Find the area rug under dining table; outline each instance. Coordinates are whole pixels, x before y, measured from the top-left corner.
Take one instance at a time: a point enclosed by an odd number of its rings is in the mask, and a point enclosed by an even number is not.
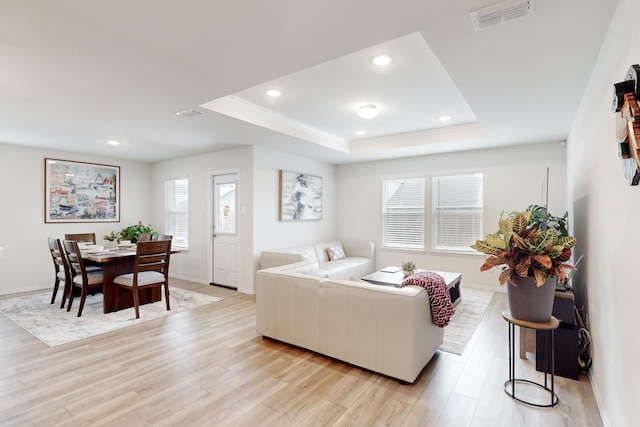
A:
[[[50,304],[51,292],[3,299],[0,299],[0,311],[27,331],[50,347],[56,346],[120,329],[151,320],[222,300],[220,298],[176,287],[171,287],[170,305],[172,310],[168,311],[164,300],[149,304],[140,305],[140,318],[136,320],[134,308],[130,308],[110,313],[103,313],[102,300],[102,294],[87,297],[81,318],[77,318],[77,309],[81,299],[75,297],[72,309],[68,312],[60,307],[60,297],[54,304]]]

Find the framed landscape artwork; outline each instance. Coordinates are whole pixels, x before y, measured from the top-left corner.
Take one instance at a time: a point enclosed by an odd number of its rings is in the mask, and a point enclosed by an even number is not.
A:
[[[322,219],[322,177],[280,170],[279,177],[280,190],[279,195],[279,205],[280,221],[293,221],[316,220]]]
[[[116,166],[79,162],[46,158],[45,163],[45,223],[97,222],[120,222],[120,168]]]

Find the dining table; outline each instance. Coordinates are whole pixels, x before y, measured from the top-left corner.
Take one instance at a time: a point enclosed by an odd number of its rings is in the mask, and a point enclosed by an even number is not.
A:
[[[107,313],[129,308],[134,306],[133,299],[133,293],[114,284],[114,279],[120,275],[134,272],[134,267],[136,255],[136,245],[127,245],[125,246],[120,246],[116,249],[102,249],[98,250],[92,249],[81,250],[83,259],[87,265],[93,265],[101,267],[103,271],[103,312]],[[139,289],[139,305],[161,301],[162,293],[159,287],[150,287],[152,288]],[[179,253],[181,251],[172,249],[171,254]]]

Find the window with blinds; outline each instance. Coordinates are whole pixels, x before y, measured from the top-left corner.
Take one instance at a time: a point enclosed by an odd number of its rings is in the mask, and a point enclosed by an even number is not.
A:
[[[483,238],[482,226],[483,220],[483,174],[478,172],[473,174],[457,175],[434,177],[432,181],[432,230],[433,240],[432,245],[434,250],[471,251],[468,247]]]
[[[424,228],[425,218],[425,178],[415,178],[411,179],[383,180],[383,246],[404,249],[425,249],[425,232]]]
[[[165,234],[172,234],[172,246],[179,248],[188,249],[188,219],[189,215],[188,202],[188,179],[178,179],[165,182]]]

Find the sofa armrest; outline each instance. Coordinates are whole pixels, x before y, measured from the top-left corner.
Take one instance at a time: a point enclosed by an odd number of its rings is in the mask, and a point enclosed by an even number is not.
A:
[[[375,256],[374,246],[374,242],[342,242],[343,248],[347,257],[360,257],[369,259],[373,261]]]
[[[260,259],[260,269],[265,269],[284,265],[291,264],[303,261],[303,256],[299,253],[290,253],[270,251],[262,251]]]

